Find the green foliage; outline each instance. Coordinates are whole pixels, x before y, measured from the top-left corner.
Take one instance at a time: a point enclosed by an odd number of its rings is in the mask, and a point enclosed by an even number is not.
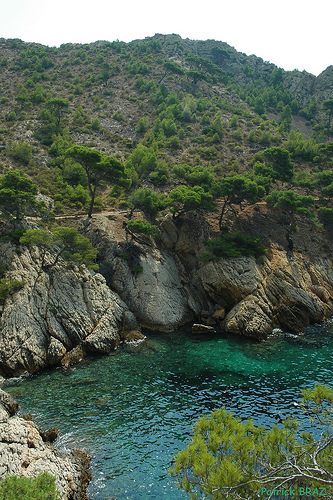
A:
[[[235,234],[229,233],[229,232],[215,239],[206,242],[206,249],[200,258],[205,261],[213,260],[219,258],[232,258],[246,256],[253,256],[258,257],[265,254],[267,251],[263,245],[261,239],[257,237],[249,236],[242,234],[239,230]]]
[[[213,197],[211,193],[206,191],[200,186],[180,186],[169,193],[169,197],[172,207],[172,211],[175,215],[179,216],[185,212],[192,210],[199,209],[197,208],[213,209],[214,207],[213,202],[212,204]]]
[[[30,478],[23,476],[6,475],[4,479],[0,483],[0,500],[60,500],[60,494],[56,491],[55,484],[55,478],[48,473],[44,472],[36,477]]]
[[[293,158],[302,160],[307,161],[312,161],[318,154],[318,149],[316,144],[314,140],[307,141],[302,134],[298,131],[292,130],[288,136],[288,140],[283,143],[284,148],[285,148],[289,151]]]
[[[333,225],[333,208],[321,207],[318,209],[318,218],[321,223],[326,227],[332,227]]]
[[[263,153],[263,155],[275,172],[277,178],[281,180],[288,181],[293,177],[293,173],[294,165],[291,161],[289,151],[283,148],[279,147],[274,147],[266,149]]]
[[[136,132],[142,133],[146,132],[148,128],[149,124],[149,123],[146,117],[141,117],[137,124],[136,130],[138,131]]]
[[[156,215],[159,211],[163,209],[167,206],[168,202],[167,198],[163,195],[160,195],[147,188],[143,189],[139,189],[135,190],[129,199],[129,205],[135,209],[139,209],[148,215]]]
[[[332,416],[333,390],[317,384],[313,389],[303,391],[302,405],[308,416],[310,422],[316,421],[323,429],[318,440],[312,432],[301,432],[298,420],[288,417],[281,426],[274,425],[271,429],[255,426],[251,419],[242,421],[224,408],[215,411],[210,415],[201,417],[193,428],[193,438],[186,448],[177,454],[174,465],[170,472],[178,477],[178,485],[194,499],[205,498],[217,500],[245,498],[249,500],[259,498],[265,499],[269,497],[269,492],[280,490],[280,495],[283,499],[291,487],[295,492],[305,485],[313,491],[317,487],[317,497],[321,485],[325,487],[325,495],[331,495],[333,491],[332,468],[331,456],[333,451]]]
[[[5,175],[0,178],[0,208],[2,216],[13,217],[17,220],[30,213],[31,209],[37,209],[41,208],[41,204],[38,204],[36,200],[37,191],[37,186],[21,171],[10,170]]]
[[[125,176],[124,167],[117,159],[85,146],[73,146],[66,151],[66,156],[71,158],[78,162],[85,171],[87,177],[87,181],[91,199],[90,205],[88,211],[88,218],[92,217],[97,188],[100,187],[103,182],[116,183],[122,182]]]
[[[215,177],[212,171],[208,168],[202,167],[198,165],[194,166],[184,165],[177,165],[172,169],[172,173],[177,177],[183,179],[192,186],[199,185],[204,185],[208,187],[212,186],[215,181]]]
[[[143,145],[140,142],[133,152],[128,162],[126,162],[126,166],[132,165],[138,173],[140,175],[148,174],[156,169],[157,163],[156,153],[155,153],[154,149]]]
[[[31,246],[38,246],[43,250],[42,263],[42,267],[44,266],[45,254],[47,249],[54,249],[55,253],[54,261],[48,267],[54,266],[61,257],[76,264],[84,264],[93,269],[98,269],[98,266],[95,262],[97,255],[97,249],[94,249],[89,239],[80,234],[76,228],[59,226],[53,228],[52,232],[38,229],[28,229],[20,240],[20,245]]]
[[[152,225],[149,223],[143,220],[129,220],[127,224],[128,229],[135,233],[139,233],[144,234],[151,236],[155,239],[159,237],[159,231],[156,225]]]
[[[277,208],[288,211],[291,213],[296,213],[304,216],[311,219],[315,219],[315,214],[309,209],[315,207],[315,200],[313,196],[301,195],[291,190],[285,191],[273,191],[266,199],[267,206],[270,208]]]
[[[3,277],[0,281],[0,301],[3,301],[2,302],[6,299],[11,295],[22,288],[25,284],[25,282],[24,281],[16,280],[12,280],[4,278]]]
[[[32,148],[29,144],[24,142],[25,143],[14,143],[6,147],[7,152],[11,157],[25,165],[29,163],[32,158]]]
[[[91,126],[92,130],[96,131],[100,131],[101,127],[101,123],[99,119],[97,118],[95,118],[92,122]]]

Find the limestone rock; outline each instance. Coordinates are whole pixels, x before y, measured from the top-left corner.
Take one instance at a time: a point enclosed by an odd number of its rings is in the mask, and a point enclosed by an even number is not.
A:
[[[118,257],[113,260],[113,272],[110,286],[117,291],[142,326],[152,330],[169,331],[178,327],[190,319],[192,314],[188,304],[187,295],[179,278],[179,273],[174,260],[169,255],[161,253],[157,248],[144,254],[138,252],[138,265],[142,270],[137,273],[133,273],[127,261]]]
[[[59,363],[66,354],[79,345],[84,345],[86,350],[108,352],[116,347],[120,341],[124,312],[131,316],[126,305],[117,294],[111,291],[106,284],[105,278],[99,273],[90,272],[83,266],[74,268],[63,262],[46,271],[41,269],[41,260],[37,248],[30,251],[26,250],[20,255],[13,254],[9,278],[26,282],[24,287],[6,300],[0,322],[1,329],[0,338],[0,366],[6,375],[18,374],[26,371],[35,372],[46,366]],[[135,324],[135,319],[132,314],[132,320]]]
[[[274,327],[280,327],[296,332],[302,331],[309,323],[322,321],[333,313],[333,275],[332,262],[327,259],[319,259],[315,262],[309,263],[300,256],[294,255],[292,259],[288,258],[286,252],[273,249],[269,260],[265,258],[261,260],[260,265],[253,257],[234,259],[224,259],[204,265],[198,272],[205,289],[216,302],[226,305],[227,314],[222,323],[223,328],[228,332],[260,338],[266,337]]]
[[[44,441],[39,429],[32,421],[22,419],[8,410],[8,400],[10,408],[14,408],[11,396],[1,391],[0,398],[0,481],[6,474],[21,475],[28,477],[33,477],[45,471],[55,476],[57,489],[60,493],[63,500],[87,500],[86,489],[91,477],[89,469],[89,457],[84,453],[77,450],[69,454],[61,454],[51,445]],[[16,411],[19,405],[15,404]]]

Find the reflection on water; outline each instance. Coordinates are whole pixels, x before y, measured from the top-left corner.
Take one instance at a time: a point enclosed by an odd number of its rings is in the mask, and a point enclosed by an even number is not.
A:
[[[185,331],[169,334],[148,334],[147,341],[136,346],[124,345],[110,356],[87,360],[81,365],[67,371],[56,369],[23,379],[11,381],[6,389],[19,401],[23,412],[33,412],[39,424],[44,427],[57,426],[61,435],[56,444],[61,449],[80,448],[91,454],[93,479],[89,489],[90,499],[105,500],[113,496],[118,500],[183,499],[188,497],[178,489],[173,479],[167,474],[173,457],[190,438],[191,426],[203,414],[223,405],[240,417],[252,417],[256,423],[267,424],[277,423],[287,416],[298,411],[295,404],[299,399],[300,389],[318,381],[333,384],[333,362],[331,354],[333,346],[333,324],[328,321],[322,326],[317,325],[310,327],[302,335],[273,335],[265,341],[258,342],[248,339],[222,336],[194,337]]]

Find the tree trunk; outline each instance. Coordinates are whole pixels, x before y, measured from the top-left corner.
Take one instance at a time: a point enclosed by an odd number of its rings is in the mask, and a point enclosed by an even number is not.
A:
[[[228,203],[229,199],[229,197],[227,197],[224,202],[219,220],[219,227],[221,231],[222,228],[222,222],[226,207]]]

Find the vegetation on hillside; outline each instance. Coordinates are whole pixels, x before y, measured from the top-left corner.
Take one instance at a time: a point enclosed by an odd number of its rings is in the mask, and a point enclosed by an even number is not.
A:
[[[299,218],[307,217],[329,228],[331,217],[333,188],[332,157],[332,99],[304,93],[293,94],[291,82],[301,75],[297,72],[287,72],[253,56],[247,57],[222,42],[208,41],[197,44],[174,35],[156,36],[127,44],[122,42],[98,42],[91,44],[64,44],[58,48],[12,40],[0,40],[0,207],[1,217],[14,224],[25,216],[41,216],[48,225],[54,214],[87,213],[89,219],[95,211],[127,207],[131,213],[139,209],[151,224],[159,226],[159,214],[170,212],[178,219],[191,210],[214,212],[221,231],[246,207],[266,200],[269,207],[289,214],[287,231],[293,231]],[[44,195],[43,202],[36,194]]]

